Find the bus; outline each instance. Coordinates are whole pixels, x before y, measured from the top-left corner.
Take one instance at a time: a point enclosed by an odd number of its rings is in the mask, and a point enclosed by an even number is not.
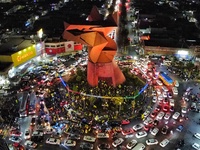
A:
[[[174,82],[173,81],[166,73],[162,72],[159,74],[159,77],[166,86],[172,86]]]
[[[33,92],[30,94],[29,105],[28,111],[29,115],[35,114],[36,112],[35,105],[36,107],[36,97],[35,92]]]
[[[19,113],[20,117],[26,117],[28,113],[28,105],[27,105],[29,97],[29,93],[27,92],[23,92],[23,94],[22,98],[20,102],[20,106]]]

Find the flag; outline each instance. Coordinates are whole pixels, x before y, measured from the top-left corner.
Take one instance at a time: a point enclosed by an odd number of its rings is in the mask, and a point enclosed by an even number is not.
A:
[[[64,46],[65,44],[65,52],[75,51],[74,50],[74,42],[72,41],[69,41],[65,42]]]

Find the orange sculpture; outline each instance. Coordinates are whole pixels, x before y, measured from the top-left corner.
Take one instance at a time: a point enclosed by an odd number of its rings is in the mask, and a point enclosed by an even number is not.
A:
[[[67,40],[70,40],[78,42],[88,46],[88,56],[87,75],[87,79],[88,83],[92,86],[97,86],[99,80],[103,80],[110,84],[114,86],[121,84],[125,81],[125,78],[123,74],[119,68],[114,60],[114,56],[116,55],[117,50],[117,46],[115,42],[109,35],[112,31],[117,29],[117,12],[112,15],[108,16],[106,20],[103,20],[99,13],[98,12],[96,7],[93,7],[93,8],[89,16],[88,15],[88,20],[86,24],[82,25],[78,24],[79,25],[75,24],[64,23],[65,29],[63,33],[63,38]],[[109,26],[108,24],[109,21]]]

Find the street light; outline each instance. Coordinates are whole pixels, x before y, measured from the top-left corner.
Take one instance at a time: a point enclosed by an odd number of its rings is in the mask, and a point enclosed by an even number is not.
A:
[[[37,35],[39,38],[40,39],[41,51],[42,57],[43,55],[43,50],[42,41],[43,33],[43,29],[41,28],[37,33]]]

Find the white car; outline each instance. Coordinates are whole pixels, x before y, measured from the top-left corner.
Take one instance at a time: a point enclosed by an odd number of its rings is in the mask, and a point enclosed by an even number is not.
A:
[[[182,107],[181,110],[181,111],[183,114],[187,113],[187,108],[186,107]]]
[[[72,147],[76,146],[76,141],[72,140],[68,140],[64,141],[63,145],[66,146]]]
[[[157,96],[154,96],[152,100],[153,103],[156,103],[157,101]]]
[[[56,145],[60,145],[60,141],[61,143],[60,139],[52,138],[47,138],[46,143],[49,144]]]
[[[174,95],[178,95],[178,90],[175,86],[174,88],[173,86],[172,91]]]
[[[162,95],[163,95],[164,98],[167,98],[167,92],[163,91]]]
[[[162,86],[163,91],[168,92],[168,88],[166,86]]]
[[[116,139],[112,144],[115,148],[116,147],[123,143],[124,141],[124,139],[120,138]]]
[[[154,145],[158,144],[158,140],[156,139],[148,139],[147,141],[146,139],[146,144],[149,145]]]
[[[195,133],[194,136],[195,137],[198,139],[200,139],[200,133]]]
[[[151,134],[155,136],[156,136],[159,131],[160,130],[156,127],[153,127],[150,131]]]
[[[29,130],[26,130],[24,136],[25,141],[26,140],[31,138],[30,135],[30,134]]]
[[[105,139],[109,138],[109,134],[107,133],[97,133],[97,137],[98,139],[100,138],[103,139],[101,138]]]
[[[172,117],[172,118],[176,120],[176,118],[177,120],[180,115],[180,113],[179,112],[175,112]]]
[[[169,120],[170,116],[171,118],[171,113],[167,112],[164,117],[165,120]]]
[[[156,92],[159,96],[161,94],[161,90],[157,88],[156,91]]]
[[[137,124],[133,126],[133,130],[136,131],[141,130],[144,126],[144,125],[140,123],[141,124]]]
[[[24,145],[30,147],[30,148],[34,148],[34,150],[37,146],[37,144],[32,141],[28,140],[26,141],[25,141]]]
[[[166,147],[168,145],[169,141],[168,139],[165,139],[161,141],[159,145],[162,147]]]
[[[174,99],[169,99],[169,102],[170,106],[174,106],[175,104],[175,103]]]
[[[196,143],[195,142],[192,146],[194,149],[199,150],[200,149],[200,145]]]
[[[127,149],[132,149],[137,143],[138,142],[134,139],[132,140],[126,145]]]
[[[158,78],[158,80],[156,80],[156,83],[161,86],[163,85],[162,80],[161,82]]]
[[[84,136],[83,139],[84,141],[91,142],[95,142],[96,140],[96,138],[91,136]]]
[[[160,111],[157,116],[156,118],[160,120],[164,117],[165,113],[162,111]]]
[[[151,117],[147,117],[144,121],[143,123],[146,125],[149,125],[153,123],[153,119]]]
[[[145,131],[141,131],[137,133],[136,134],[136,138],[140,138],[145,137],[147,136],[147,132]]]

